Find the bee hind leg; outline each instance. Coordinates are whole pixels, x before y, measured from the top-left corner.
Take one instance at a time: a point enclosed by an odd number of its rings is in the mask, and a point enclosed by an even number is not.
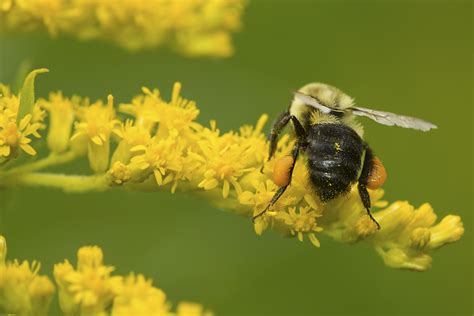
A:
[[[369,194],[367,190],[367,185],[369,177],[373,167],[373,160],[374,156],[372,151],[367,144],[365,147],[365,155],[361,173],[358,182],[358,190],[363,204],[367,211],[367,213],[371,220],[377,225],[377,229],[380,230],[380,225],[375,219],[372,215],[370,210],[371,206],[371,202]]]
[[[287,184],[286,186],[280,187],[274,195],[269,203],[264,210],[257,214],[258,215],[253,216],[252,220],[254,223],[256,219],[261,216],[265,214],[277,201],[283,194],[288,186]]]
[[[287,188],[291,183],[292,174],[298,157],[301,150],[305,150],[307,143],[306,136],[307,138],[306,132],[301,124],[295,116],[290,115],[290,119],[292,120],[297,138],[297,140],[293,148],[291,155],[293,159],[289,171],[289,180],[287,185],[281,187],[276,191],[274,195],[265,209],[253,217],[254,223],[256,219],[266,213],[278,200],[283,194]]]

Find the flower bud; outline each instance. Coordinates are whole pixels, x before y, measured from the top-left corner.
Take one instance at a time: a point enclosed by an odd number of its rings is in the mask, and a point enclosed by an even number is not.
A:
[[[119,185],[129,181],[131,178],[131,171],[129,167],[121,162],[120,161],[116,161],[112,166],[108,172],[111,177],[113,182]]]
[[[109,162],[110,146],[110,142],[108,138],[102,139],[102,137],[99,141],[99,136],[89,139],[88,146],[88,157],[89,163],[91,168],[94,172],[99,173],[105,172],[108,168]]]
[[[59,93],[58,95],[51,95],[50,99],[51,101],[45,103],[45,107],[49,112],[50,121],[49,125],[49,129],[47,137],[47,143],[49,148],[52,152],[59,153],[65,151],[69,146],[71,134],[71,131],[74,119],[74,109],[71,101],[62,97]]]
[[[429,248],[434,249],[440,247],[448,243],[454,242],[460,239],[464,232],[463,224],[459,216],[449,215],[444,217],[440,223],[430,228],[431,234],[431,239],[429,243]]]
[[[54,291],[54,287],[52,283],[47,276],[35,276],[29,285],[28,290],[31,302],[31,308],[35,313],[35,315],[47,315]]]
[[[409,240],[408,242],[410,247],[417,250],[422,250],[427,246],[429,242],[431,237],[431,233],[429,229],[424,227],[421,227],[414,229],[410,235]]]
[[[377,248],[377,250],[382,257],[386,265],[393,268],[398,268],[411,269],[421,271],[428,270],[431,266],[432,258],[428,255],[423,253],[419,254],[418,253],[411,257],[408,252],[403,249],[399,248],[392,248],[388,250],[381,250],[381,248]]]
[[[103,254],[102,249],[96,246],[87,246],[85,247],[81,247],[78,251],[78,261],[77,266],[79,271],[81,271],[84,267],[88,267],[97,268],[103,264]]]

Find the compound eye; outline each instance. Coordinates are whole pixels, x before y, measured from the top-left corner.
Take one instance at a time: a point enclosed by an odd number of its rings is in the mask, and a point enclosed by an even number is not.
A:
[[[374,157],[372,161],[373,163],[372,169],[370,173],[368,178],[367,187],[372,190],[380,188],[385,182],[387,178],[387,175],[386,170],[380,159],[378,157]]]
[[[285,156],[280,158],[275,162],[275,163],[273,171],[273,180],[276,185],[280,187],[286,186],[289,185],[291,179],[290,174],[291,169],[293,165],[294,159],[290,156]]]

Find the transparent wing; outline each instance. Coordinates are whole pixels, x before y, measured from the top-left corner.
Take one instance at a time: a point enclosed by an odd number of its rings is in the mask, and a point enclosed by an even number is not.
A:
[[[381,124],[391,126],[395,125],[406,128],[410,128],[419,130],[424,131],[428,131],[431,129],[436,129],[437,126],[429,122],[417,118],[395,114],[390,112],[386,112],[380,111],[359,107],[352,107],[349,109],[355,116],[364,116],[369,118]]]
[[[366,108],[354,106],[343,111],[346,112],[350,112],[357,116],[365,116],[377,122],[377,123],[389,126],[397,126],[425,131],[429,131],[431,129],[436,129],[437,126],[429,122],[417,118],[395,114],[395,113],[379,111]],[[300,100],[302,102],[319,110],[323,113],[329,113],[333,111],[341,112],[341,109],[334,109],[321,104],[316,98],[301,92],[295,90],[294,94],[296,99]]]
[[[305,104],[313,107],[319,110],[323,113],[329,113],[334,110],[328,107],[321,104],[317,99],[313,97],[298,91],[295,91],[294,94],[296,99],[297,99]],[[337,110],[335,111],[339,111],[341,110]]]

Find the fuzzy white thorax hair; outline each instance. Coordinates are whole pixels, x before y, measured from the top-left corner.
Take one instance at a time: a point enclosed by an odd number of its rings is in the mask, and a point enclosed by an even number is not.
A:
[[[354,105],[354,100],[349,96],[337,88],[323,83],[310,83],[297,90],[303,93],[311,96],[315,98],[323,105],[330,108],[344,110]],[[303,103],[300,99],[294,98],[290,107],[290,113],[295,116],[300,120],[303,120],[302,114],[308,111],[312,111],[310,118],[311,124],[324,123],[337,123],[339,122],[347,125],[356,131],[359,136],[363,137],[363,126],[357,122],[352,114],[348,113],[341,119],[331,115],[325,114]]]

